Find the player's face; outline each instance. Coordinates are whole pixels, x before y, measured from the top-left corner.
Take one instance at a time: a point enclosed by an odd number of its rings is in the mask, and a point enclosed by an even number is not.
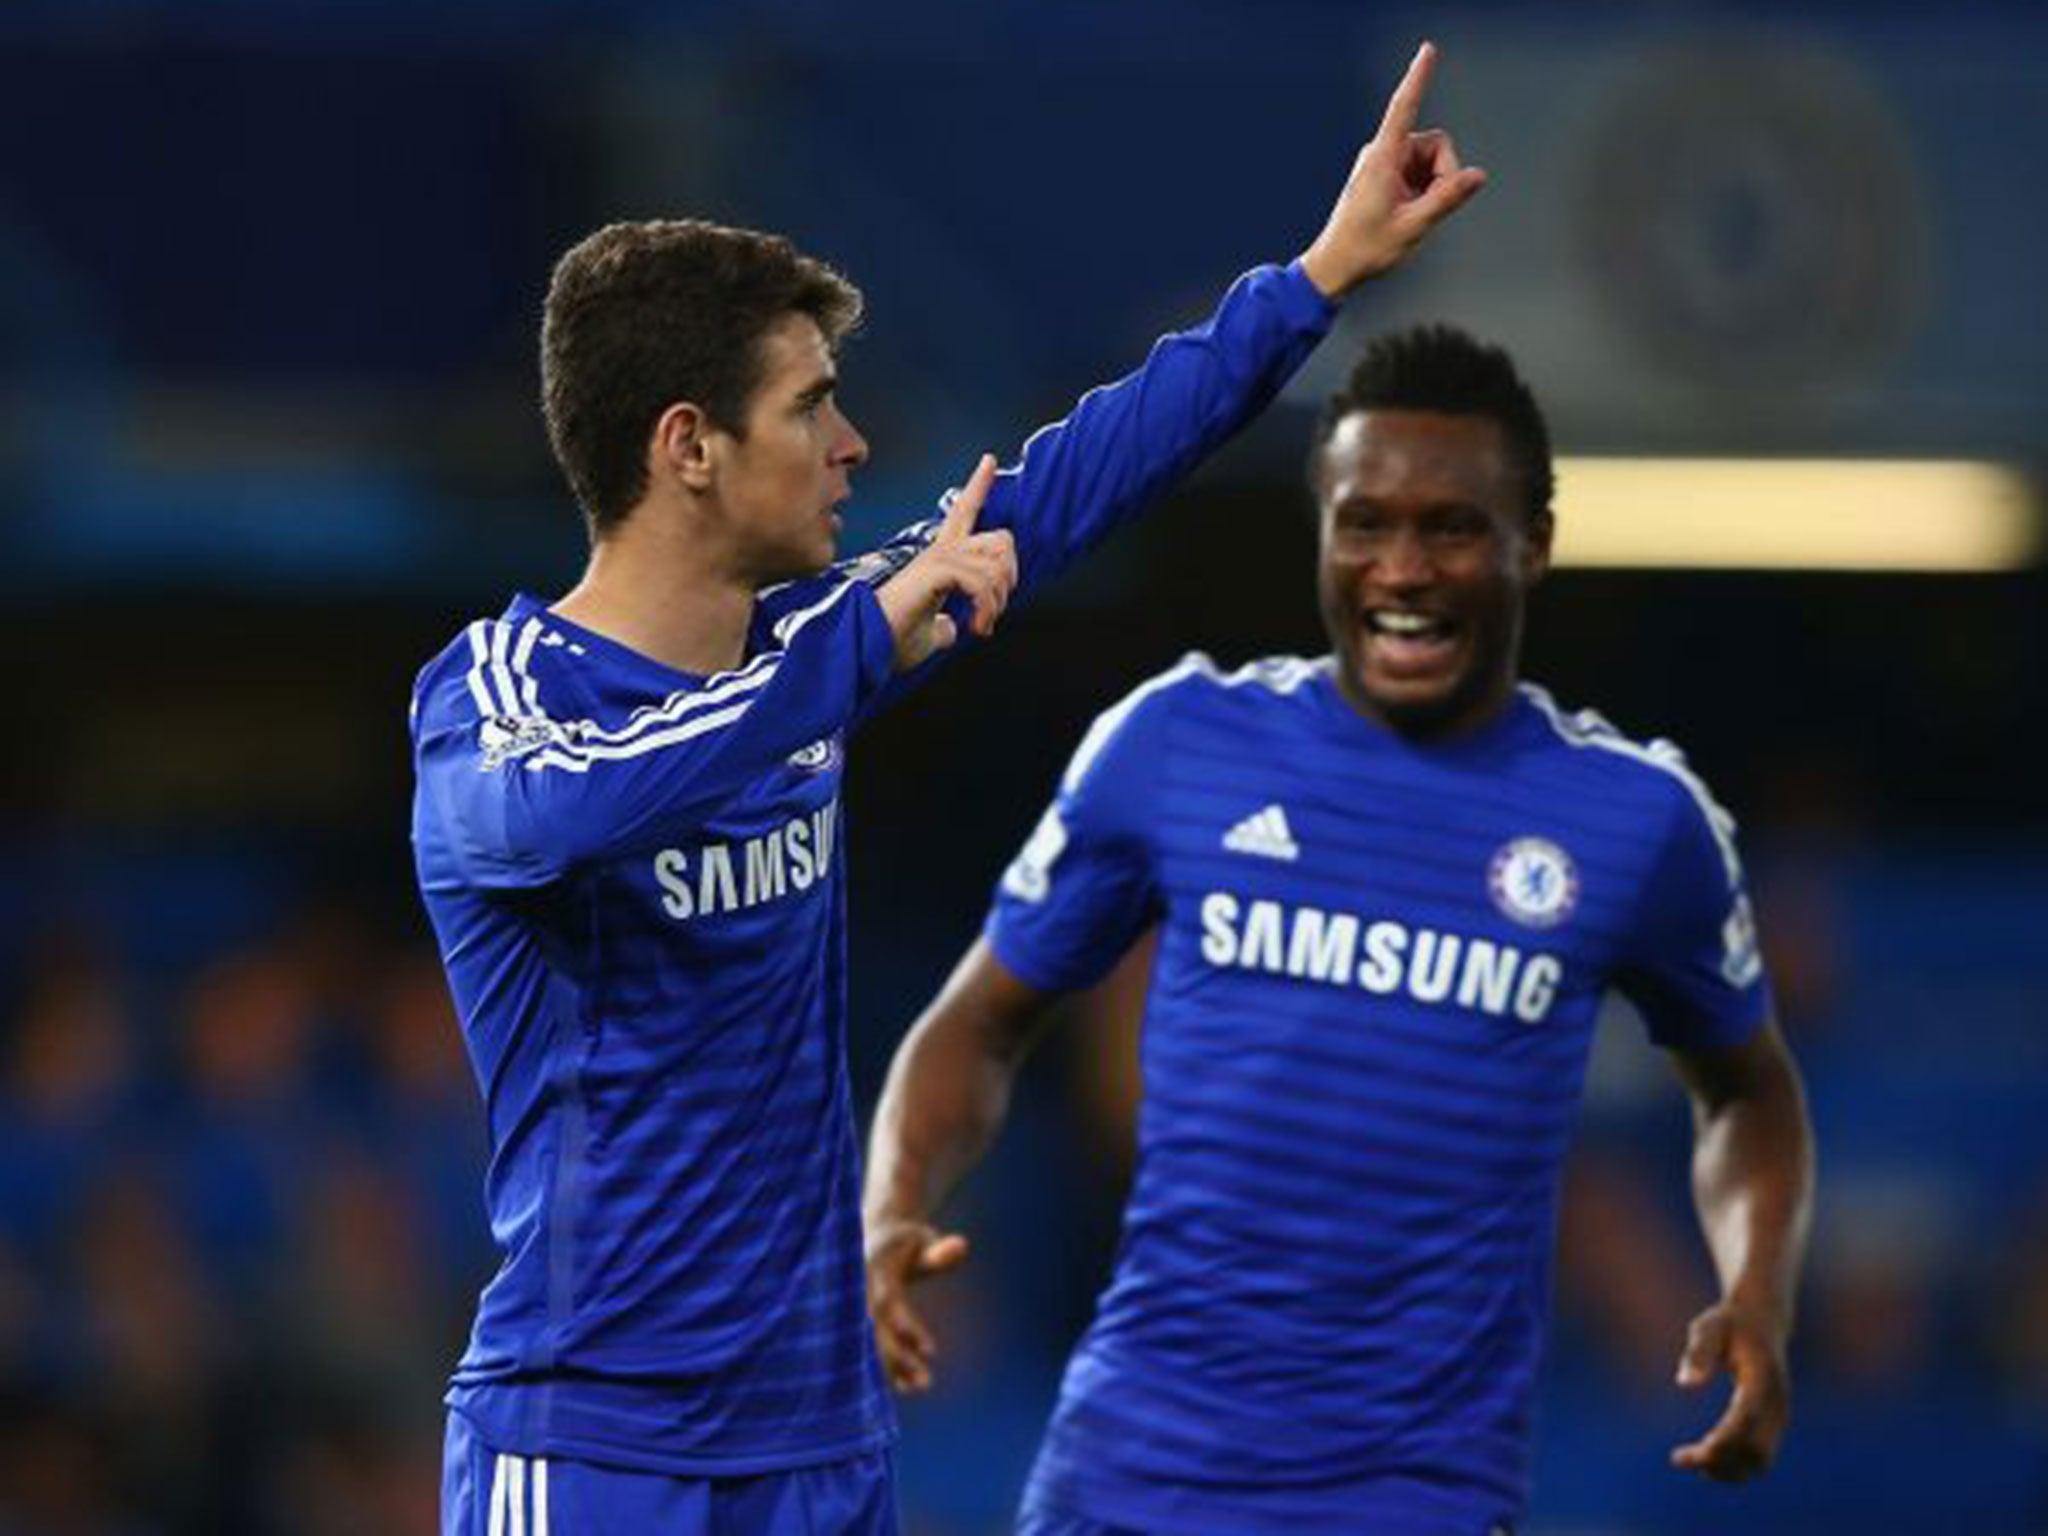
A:
[[[832,562],[842,521],[837,509],[850,495],[850,472],[867,459],[867,443],[842,413],[835,399],[836,372],[831,352],[818,325],[806,315],[790,315],[763,336],[763,375],[749,406],[744,438],[726,438],[719,473],[719,494],[730,520],[741,568],[759,584],[816,573]]]
[[[1398,730],[1415,735],[1446,736],[1479,724],[1501,706],[1514,684],[1526,592],[1548,569],[1549,519],[1532,528],[1524,514],[1520,481],[1499,424],[1486,417],[1377,409],[1353,413],[1336,425],[1319,466],[1319,604],[1339,662],[1341,687],[1354,706]]]

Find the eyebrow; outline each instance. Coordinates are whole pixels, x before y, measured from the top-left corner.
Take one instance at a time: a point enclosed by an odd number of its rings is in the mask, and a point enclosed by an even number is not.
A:
[[[820,402],[833,393],[837,383],[836,374],[826,374],[813,382],[795,397],[795,404],[800,407]]]
[[[1454,497],[1425,502],[1413,509],[1413,515],[1422,518],[1470,515],[1489,519],[1492,514],[1484,505],[1468,498]],[[1373,494],[1353,493],[1331,504],[1331,516],[1338,517],[1387,513],[1391,504],[1387,498]]]

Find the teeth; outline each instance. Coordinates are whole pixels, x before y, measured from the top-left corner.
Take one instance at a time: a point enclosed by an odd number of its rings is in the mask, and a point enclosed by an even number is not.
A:
[[[1419,636],[1434,632],[1439,627],[1437,621],[1422,615],[1391,611],[1377,611],[1368,616],[1373,628],[1382,632],[1404,636]]]

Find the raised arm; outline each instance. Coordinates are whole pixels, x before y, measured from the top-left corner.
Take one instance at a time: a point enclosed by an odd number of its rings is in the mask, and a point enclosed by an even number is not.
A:
[[[1437,51],[1425,43],[1389,101],[1377,131],[1362,147],[1318,237],[1293,266],[1258,268],[1235,283],[1207,324],[1162,338],[1137,372],[1086,394],[1065,419],[1036,432],[991,490],[982,526],[1016,531],[1022,592],[1051,577],[1117,526],[1143,510],[1257,415],[1293,375],[1329,329],[1338,302],[1360,285],[1400,264],[1428,234],[1483,186],[1484,173],[1461,166],[1448,134],[1415,128]]]
[[[1724,1370],[1733,1376],[1734,1390],[1724,1413],[1703,1437],[1672,1451],[1672,1464],[1719,1481],[1742,1481],[1769,1468],[1789,1421],[1791,1396],[1787,1349],[1809,1224],[1814,1176],[1813,1143],[1800,1076],[1776,1025],[1768,1022],[1741,1045],[1672,1053],[1692,1102],[1695,1126],[1693,1196],[1720,1281],[1721,1298],[1692,1321],[1678,1371],[1680,1385],[1698,1389]]]
[[[893,1387],[909,1393],[929,1387],[936,1342],[909,1299],[913,1284],[955,1267],[968,1256],[966,1237],[941,1231],[934,1221],[947,1196],[990,1147],[1006,1116],[1016,1072],[1043,1031],[1053,996],[1030,987],[1005,967],[984,940],[977,940],[899,1047],[889,1073],[870,1138],[864,1201],[868,1302],[883,1363]]]
[[[1435,227],[1478,193],[1485,173],[1462,166],[1448,133],[1415,127],[1437,52],[1425,42],[1391,97],[1375,134],[1360,150],[1317,238],[1292,265],[1258,267],[1233,284],[1208,322],[1161,338],[1137,371],[1085,394],[1066,417],[1035,432],[988,488],[977,526],[983,538],[1005,530],[1014,536],[1014,578],[1004,569],[1001,598],[1029,596],[1122,524],[1145,510],[1266,408],[1328,332],[1341,300],[1358,286],[1402,263]],[[880,548],[836,565],[824,580],[886,584],[941,537],[945,523],[936,517],[904,529]],[[768,619],[810,600],[819,583],[795,582],[762,594]],[[862,706],[861,719],[900,697],[928,672],[916,665]],[[986,635],[988,602],[976,596],[974,633]],[[948,492],[941,503],[948,512],[967,491]],[[932,645],[922,655],[935,662],[947,645]],[[952,605],[956,621],[968,611],[963,601]]]
[[[1299,260],[1304,273],[1327,298],[1339,301],[1362,283],[1400,264],[1435,226],[1476,195],[1487,179],[1483,169],[1462,166],[1455,145],[1447,131],[1417,129],[1422,100],[1438,54],[1433,44],[1424,41],[1388,103],[1375,136],[1364,145],[1322,231]]]

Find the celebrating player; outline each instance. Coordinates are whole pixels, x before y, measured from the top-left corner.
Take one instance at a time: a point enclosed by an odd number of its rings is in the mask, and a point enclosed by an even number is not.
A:
[[[1167,488],[1263,407],[1328,329],[1336,299],[1395,264],[1481,185],[1444,136],[1414,127],[1433,52],[1419,53],[1307,253],[1239,280],[1207,325],[1161,340],[1141,369],[1032,437],[1009,470],[985,461],[947,511],[863,559],[832,568],[839,505],[867,448],[834,400],[836,346],[857,318],[860,295],[834,272],[770,236],[685,221],[610,226],[568,251],[554,274],[542,330],[544,399],[552,444],[588,518],[593,550],[581,584],[553,605],[519,595],[500,618],[475,621],[420,675],[414,700],[417,870],[488,1112],[490,1221],[504,1254],[451,1387],[443,1499],[446,1532],[893,1532],[890,1411],[863,1302],[857,1154],[844,1061],[844,881],[838,799],[847,734],[953,644],[958,622],[986,635],[1012,595],[1027,593]]]
[[[942,1200],[998,1132],[1012,1082],[1056,994],[1092,984],[1151,926],[1159,936],[1143,1027],[1139,1158],[1113,1277],[1070,1366],[1027,1491],[1022,1530],[1035,1536],[1367,1531],[1393,1536],[1507,1531],[1526,1503],[1530,1402],[1546,1305],[1556,1193],[1600,997],[1612,986],[1630,995],[1675,1063],[1696,1111],[1695,1197],[1723,1289],[1683,1343],[1678,1379],[1690,1387],[1731,1371],[1733,1399],[1705,1437],[1672,1453],[1676,1465],[1733,1481],[1768,1466],[1789,1416],[1785,1349],[1810,1200],[1811,1144],[1799,1078],[1774,1025],[1729,819],[1667,742],[1642,745],[1516,681],[1525,597],[1549,564],[1552,474],[1544,420],[1505,354],[1446,328],[1422,328],[1375,343],[1326,409],[1310,457],[1320,519],[1319,602],[1334,654],[1223,671],[1195,654],[1100,717],[1070,761],[1053,805],[1003,879],[984,933],[899,1049],[876,1119],[866,1193],[870,1301],[887,1370],[901,1389],[929,1384],[935,1344],[907,1295],[911,1283],[963,1261],[966,1241],[933,1225]]]

